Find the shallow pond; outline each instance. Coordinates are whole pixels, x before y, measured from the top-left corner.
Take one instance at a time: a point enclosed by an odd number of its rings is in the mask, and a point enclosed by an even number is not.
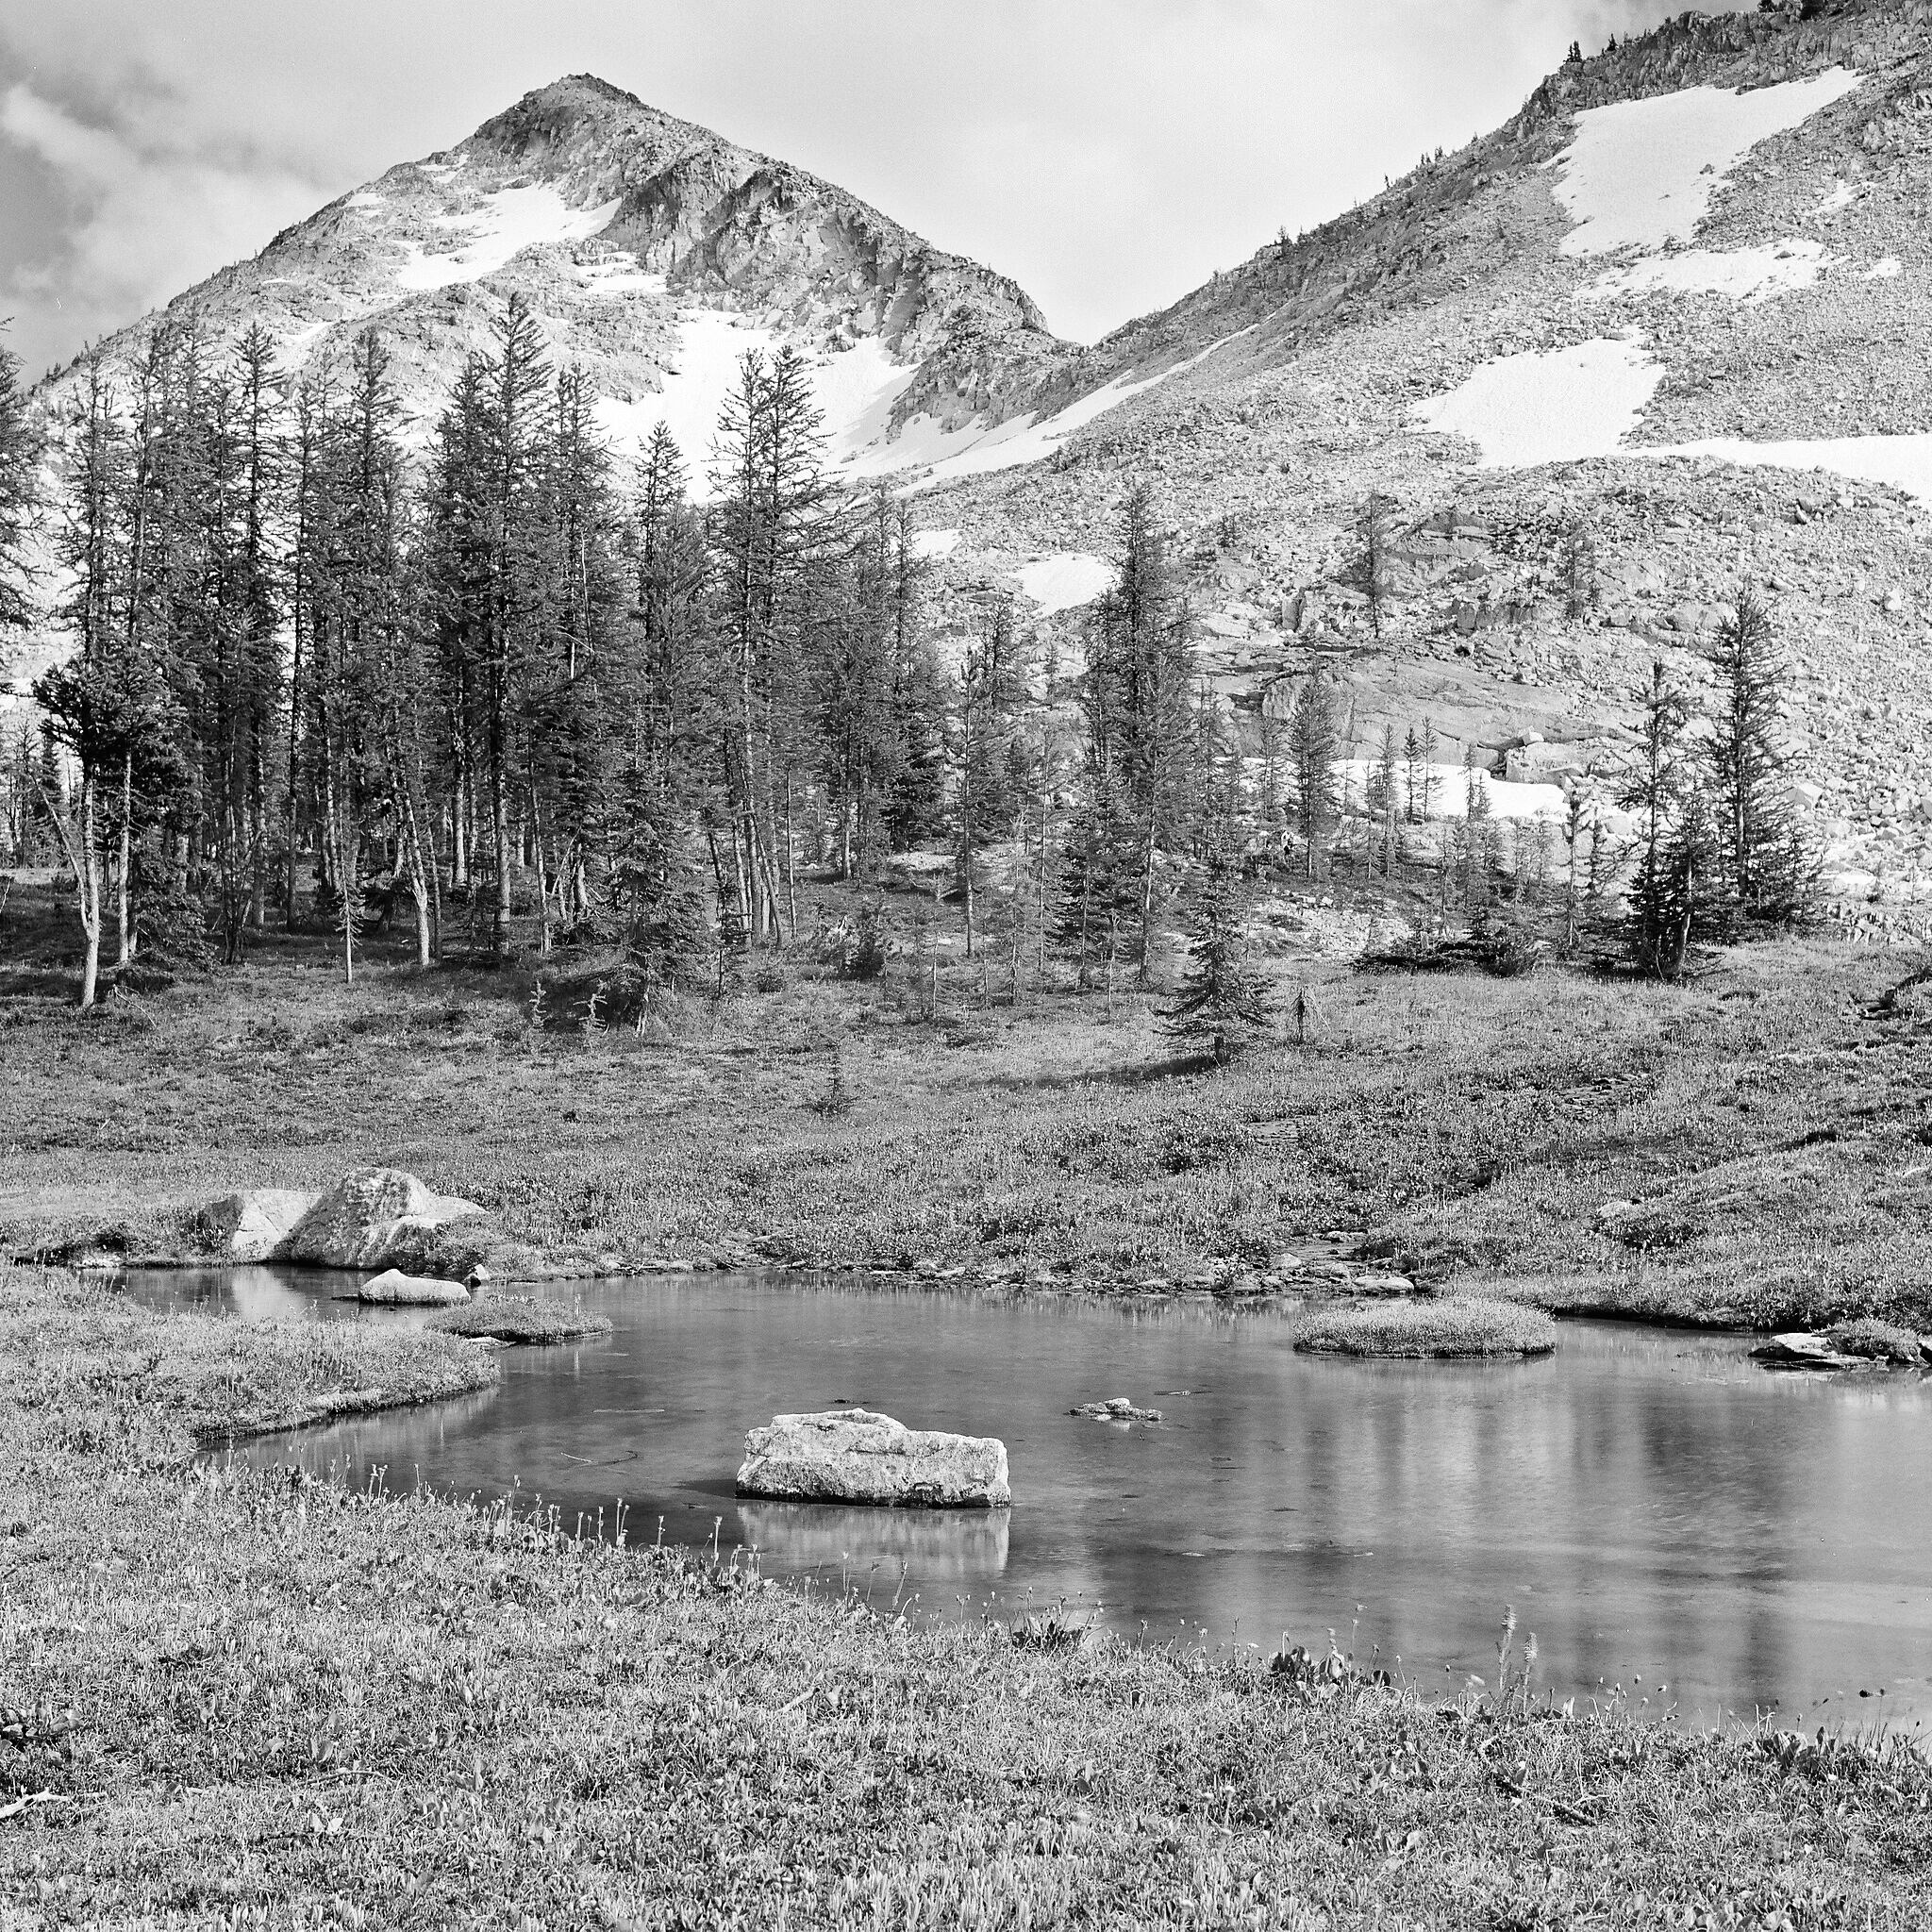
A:
[[[1915,1375],[1774,1376],[1747,1360],[1745,1341],[1610,1324],[1564,1324],[1554,1358],[1499,1365],[1365,1363],[1294,1355],[1289,1317],[1182,1305],[1134,1307],[715,1276],[584,1284],[559,1291],[612,1317],[615,1333],[576,1346],[506,1351],[496,1391],[424,1409],[393,1412],[248,1444],[249,1459],[496,1497],[513,1487],[610,1527],[622,1499],[631,1539],[757,1546],[767,1574],[854,1579],[880,1606],[913,1597],[926,1613],[1014,1615],[1065,1599],[1125,1632],[1214,1643],[1351,1641],[1448,1690],[1491,1674],[1504,1604],[1540,1642],[1539,1678],[1563,1695],[1614,1686],[1704,1715],[1777,1706],[1790,1722],[1932,1717],[1932,1388]],[[1009,1513],[928,1514],[740,1502],[732,1490],[746,1428],[775,1414],[842,1403],[882,1409],[911,1425],[1000,1435],[1008,1446],[1014,1503]],[[336,1278],[246,1269],[135,1274],[129,1285],[149,1305],[266,1317],[403,1321],[422,1318],[328,1299]],[[1118,1426],[1069,1415],[1073,1405],[1120,1395],[1166,1412],[1164,1427]]]

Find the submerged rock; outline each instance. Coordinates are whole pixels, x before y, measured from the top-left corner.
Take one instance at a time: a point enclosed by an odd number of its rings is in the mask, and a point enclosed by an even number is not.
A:
[[[366,1303],[381,1303],[407,1306],[451,1307],[469,1303],[470,1292],[461,1283],[441,1278],[411,1275],[392,1267],[363,1283],[356,1298]]]
[[[399,1170],[367,1166],[352,1170],[313,1204],[275,1254],[275,1257],[336,1268],[389,1268],[422,1257],[435,1234],[455,1222],[485,1214],[475,1203],[434,1193],[417,1176]]]
[[[998,1507],[1010,1504],[1006,1446],[996,1439],[909,1429],[892,1418],[858,1407],[799,1415],[779,1415],[769,1426],[751,1429],[735,1483],[738,1494],[782,1500],[841,1502],[890,1507]]]
[[[233,1261],[257,1262],[276,1257],[299,1223],[322,1198],[317,1192],[286,1189],[256,1189],[234,1193],[214,1202],[205,1210],[208,1221],[222,1237],[224,1251]]]

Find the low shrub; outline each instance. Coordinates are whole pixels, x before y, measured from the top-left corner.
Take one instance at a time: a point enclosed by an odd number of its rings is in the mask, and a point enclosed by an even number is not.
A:
[[[1556,1347],[1556,1323],[1546,1312],[1529,1307],[1476,1298],[1448,1298],[1444,1300],[1317,1309],[1303,1320],[1294,1345],[1304,1352],[1399,1358],[1473,1358],[1519,1357],[1548,1354]]]
[[[1825,1338],[1840,1353],[1915,1366],[1926,1358],[1923,1341],[1913,1330],[1872,1316],[1840,1322],[1825,1331]]]

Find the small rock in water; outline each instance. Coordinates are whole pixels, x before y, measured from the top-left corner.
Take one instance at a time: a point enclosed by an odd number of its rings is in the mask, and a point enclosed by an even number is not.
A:
[[[432,1277],[409,1275],[393,1267],[363,1283],[357,1295],[361,1302],[408,1306],[450,1307],[470,1301],[470,1291],[460,1282]]]
[[[1072,1415],[1117,1423],[1160,1424],[1164,1419],[1161,1411],[1155,1409],[1140,1409],[1125,1397],[1116,1397],[1105,1401],[1077,1406],[1069,1411]]]
[[[997,1439],[908,1429],[895,1419],[859,1407],[776,1417],[769,1426],[750,1430],[736,1481],[737,1494],[783,1500],[838,1502],[891,1507],[998,1507],[1011,1503],[1006,1446]]]

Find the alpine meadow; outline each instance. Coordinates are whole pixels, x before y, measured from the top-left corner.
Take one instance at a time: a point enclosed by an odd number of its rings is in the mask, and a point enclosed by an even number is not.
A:
[[[1313,207],[1318,142],[1376,170],[1411,68],[1460,114],[1491,111],[1464,37],[1554,66],[1513,116],[1331,213],[1089,343],[1056,335],[1032,294],[840,187],[580,72],[535,88],[453,145],[386,169],[198,283],[180,262],[317,169],[406,82],[440,116],[489,73],[587,57],[714,99],[749,25],[682,4],[465,23],[465,66],[325,0],[326,58],[259,41],[225,0],[192,0],[176,46],[0,17],[13,340],[66,342],[38,379],[0,342],[0,1926],[1024,1927],[1915,1928],[1932,1917],[1932,1505],[1923,1492],[1932,1353],[1932,0],[1777,0],[1710,13],[1475,1],[1460,24],[1374,2],[1334,44],[1295,5],[1195,21],[1153,118],[1126,106],[1172,20],[1121,16],[1116,62],[1072,66],[1067,21],[774,14],[738,111],[772,118],[766,66],[929,211],[960,167],[1024,233],[1064,207],[1110,235],[1104,170],[1222,168],[1231,206]],[[1211,46],[1257,104],[1285,59],[1309,76],[1271,183],[1230,120],[1225,158],[1162,147],[1224,114],[1198,76]],[[877,125],[836,127],[849,69],[872,75]],[[316,112],[276,133],[260,115],[299,73]],[[158,260],[173,300],[114,296]],[[1037,67],[981,99],[984,61]]]

